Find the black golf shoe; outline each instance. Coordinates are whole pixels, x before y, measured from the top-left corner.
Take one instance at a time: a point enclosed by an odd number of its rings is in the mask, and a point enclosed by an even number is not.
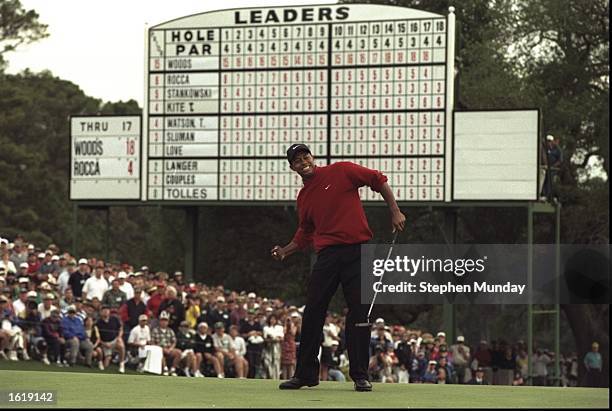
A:
[[[368,380],[364,379],[359,379],[354,381],[354,387],[355,391],[361,391],[363,392],[372,391],[372,385]]]
[[[294,377],[289,380],[284,382],[279,385],[279,389],[283,390],[286,389],[299,389],[304,386],[311,387],[319,385],[319,381],[306,381],[296,377]]]

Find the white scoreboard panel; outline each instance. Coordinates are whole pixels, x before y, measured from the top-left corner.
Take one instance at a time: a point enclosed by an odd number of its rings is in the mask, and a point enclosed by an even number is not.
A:
[[[70,121],[71,151],[70,168],[71,166],[70,195],[70,200],[141,200],[141,178],[140,174],[141,166],[140,156],[141,148],[141,116],[72,116]]]
[[[460,111],[454,112],[455,120],[453,175],[453,200],[521,200],[534,201],[538,199],[538,176],[539,160],[538,156],[539,134],[539,109],[522,110]]]
[[[289,169],[284,152],[291,143],[300,142],[308,144],[321,165],[341,160],[353,161],[385,171],[399,201],[444,201],[449,189],[447,170],[452,102],[447,76],[454,48],[447,48],[448,34],[454,32],[454,20],[441,15],[402,7],[358,4],[282,7],[227,10],[188,16],[149,28],[148,46],[146,146],[149,158],[143,166],[146,184],[143,190],[143,200],[254,201],[293,201],[301,185],[299,177]],[[362,191],[363,200],[381,199]]]

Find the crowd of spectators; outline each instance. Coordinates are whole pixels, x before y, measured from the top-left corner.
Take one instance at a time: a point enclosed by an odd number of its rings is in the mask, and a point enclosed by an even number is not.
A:
[[[0,332],[0,359],[14,361],[34,359],[61,367],[72,367],[78,363],[103,370],[115,366],[121,374],[129,367],[141,372],[145,369],[147,345],[161,346],[163,376],[218,377],[286,379],[294,375],[303,308],[289,305],[278,299],[266,298],[251,292],[227,290],[223,287],[186,282],[182,273],[155,272],[144,265],[138,269],[128,264],[109,263],[95,258],[76,258],[52,244],[41,250],[17,236],[13,242],[0,238],[0,313],[2,321]],[[433,334],[399,325],[390,325],[380,318],[375,321],[371,334],[369,371],[371,380],[386,383],[482,384],[524,385],[527,379],[527,351],[524,342],[482,341],[472,350],[461,335],[448,343],[444,332]],[[348,367],[344,334],[344,315],[329,312],[324,323],[320,356],[321,380],[346,381]],[[538,349],[534,354],[534,385],[552,385],[553,352]],[[563,385],[576,385],[578,364],[576,354],[562,359]],[[588,358],[591,366],[597,367],[596,355]]]

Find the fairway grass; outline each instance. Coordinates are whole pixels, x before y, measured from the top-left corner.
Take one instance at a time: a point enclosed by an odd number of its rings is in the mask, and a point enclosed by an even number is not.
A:
[[[112,371],[95,373],[86,372],[18,371],[0,366],[0,390],[56,390],[58,402],[56,406],[73,408],[184,407],[211,408],[215,407],[266,408],[347,407],[382,408],[430,408],[443,407],[460,408],[499,407],[508,408],[608,408],[609,389],[579,388],[435,385],[425,384],[374,384],[373,392],[354,392],[352,383],[322,382],[318,387],[282,391],[277,388],[280,381],[266,380],[240,380],[234,379],[166,377],[139,374],[119,375]],[[6,408],[6,403],[0,406]]]

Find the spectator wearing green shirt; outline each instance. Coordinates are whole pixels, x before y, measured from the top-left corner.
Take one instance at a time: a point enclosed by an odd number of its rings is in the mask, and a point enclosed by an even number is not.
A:
[[[602,358],[599,352],[599,345],[597,342],[593,342],[591,351],[586,354],[584,358],[584,363],[586,370],[586,385],[590,387],[601,387],[602,363]]]
[[[112,313],[117,312],[120,306],[127,301],[126,293],[122,291],[119,287],[119,280],[114,278],[111,284],[111,288],[104,293],[102,300],[102,306],[108,306],[111,310]]]

